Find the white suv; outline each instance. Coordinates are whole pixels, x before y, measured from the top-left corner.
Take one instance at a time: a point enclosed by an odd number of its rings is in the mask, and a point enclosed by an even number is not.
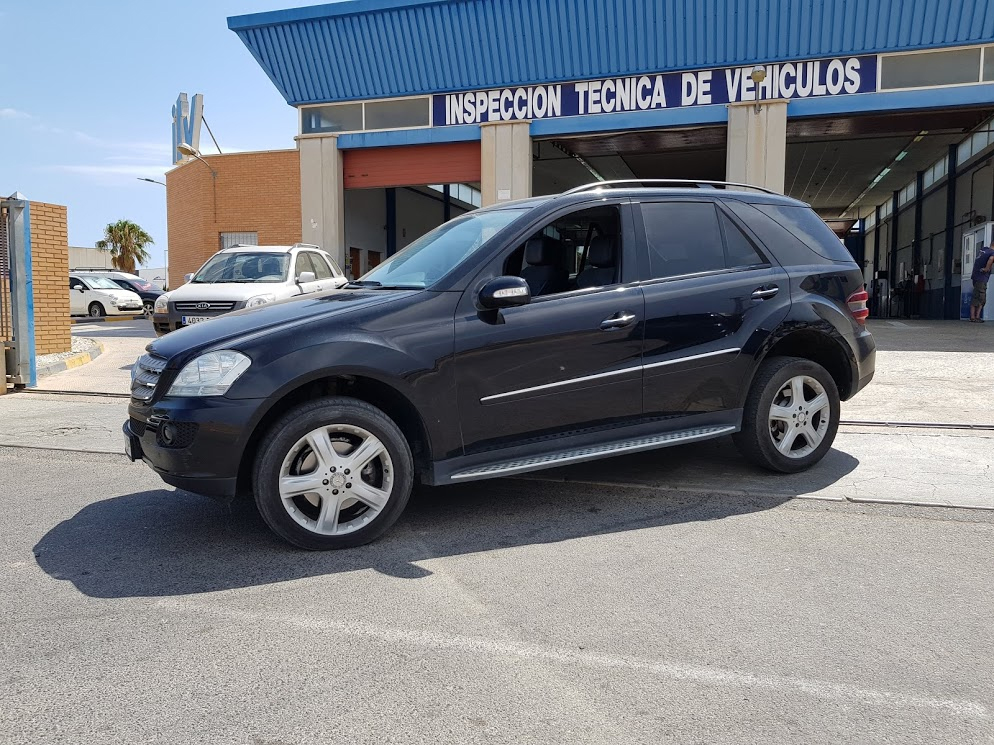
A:
[[[143,310],[142,299],[135,292],[123,289],[109,277],[96,274],[70,272],[69,280],[70,315],[86,315],[96,318],[108,315],[126,315],[141,314]]]
[[[330,255],[313,245],[297,244],[293,246],[236,246],[219,251],[193,275],[187,275],[187,284],[159,297],[154,305],[153,324],[159,336],[185,326],[210,320],[216,316],[236,310],[255,307],[292,297],[342,287],[348,280]]]

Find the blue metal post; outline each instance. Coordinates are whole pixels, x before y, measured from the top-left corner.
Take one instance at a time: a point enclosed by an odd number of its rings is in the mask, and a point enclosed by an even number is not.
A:
[[[12,321],[15,349],[15,368],[13,372],[15,385],[35,387],[37,382],[33,288],[33,279],[31,258],[30,209],[28,201],[18,192],[3,202],[8,209],[8,245],[10,262]]]

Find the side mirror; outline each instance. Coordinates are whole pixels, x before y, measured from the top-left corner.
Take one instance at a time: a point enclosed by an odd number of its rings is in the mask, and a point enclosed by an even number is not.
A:
[[[487,310],[494,310],[502,308],[516,307],[529,304],[531,300],[531,293],[528,283],[520,277],[502,276],[489,280],[479,291],[477,302],[480,309]]]
[[[184,281],[185,283],[189,283],[192,279],[194,275],[192,273],[188,273],[184,275]]]
[[[85,287],[81,284],[77,284],[72,287],[73,290],[77,290],[80,292],[85,292]]]
[[[316,281],[316,276],[314,272],[308,271],[302,271],[296,280],[298,284],[304,284]]]

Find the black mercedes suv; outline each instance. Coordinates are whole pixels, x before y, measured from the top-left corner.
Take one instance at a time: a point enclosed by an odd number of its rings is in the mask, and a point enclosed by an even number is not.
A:
[[[730,435],[746,458],[774,471],[797,472],[818,462],[834,443],[841,404],[873,378],[875,345],[864,325],[868,312],[862,274],[839,239],[806,204],[755,188],[721,182],[601,182],[553,196],[507,203],[469,213],[439,227],[342,289],[226,315],[155,340],[134,366],[125,448],[132,460],[143,459],[170,485],[219,498],[251,493],[266,523],[284,539],[309,550],[361,545],[383,534],[401,516],[415,481],[435,485],[490,478]]]

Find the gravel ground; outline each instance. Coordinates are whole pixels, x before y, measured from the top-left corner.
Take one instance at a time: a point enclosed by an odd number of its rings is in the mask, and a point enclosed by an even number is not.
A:
[[[67,352],[43,355],[37,356],[37,365],[40,367],[67,359],[77,354],[92,351],[96,349],[98,345],[97,341],[93,339],[74,336],[72,338],[71,351]]]

